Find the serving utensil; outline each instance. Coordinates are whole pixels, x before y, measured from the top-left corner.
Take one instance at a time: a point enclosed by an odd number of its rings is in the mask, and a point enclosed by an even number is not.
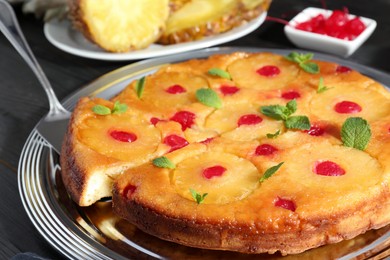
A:
[[[50,109],[47,115],[39,121],[36,128],[39,133],[52,147],[55,151],[59,153],[61,149],[62,141],[66,131],[70,116],[70,112],[65,109],[58,100],[49,81],[34,56],[21,30],[15,14],[11,6],[4,0],[0,0],[0,30],[7,38],[29,66],[32,70],[38,79],[46,93],[49,100]]]

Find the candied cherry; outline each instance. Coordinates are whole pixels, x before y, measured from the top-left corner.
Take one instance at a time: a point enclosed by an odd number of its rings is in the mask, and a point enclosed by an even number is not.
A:
[[[225,167],[218,165],[214,165],[216,166],[209,167],[203,170],[202,174],[206,179],[210,179],[214,177],[217,177],[222,176],[227,169]]]
[[[255,154],[259,156],[268,156],[279,150],[277,148],[271,145],[267,144],[262,144],[256,147]]]
[[[178,112],[169,119],[176,122],[180,123],[183,131],[192,126],[195,122],[196,115],[194,113],[187,111],[180,111]]]
[[[274,202],[274,206],[282,208],[295,212],[296,208],[294,201],[288,199],[284,199],[280,197],[277,197],[276,201]]]
[[[335,105],[334,109],[337,113],[346,114],[351,114],[358,113],[362,111],[362,109],[360,105],[354,102],[350,101],[341,101]]]
[[[240,89],[238,87],[234,86],[222,85],[220,88],[221,93],[225,96],[228,95],[232,95],[239,91]]]
[[[323,127],[316,125],[312,125],[309,130],[305,130],[306,133],[312,136],[320,136],[324,134],[325,133],[325,129]]]
[[[342,168],[337,164],[331,161],[321,161],[323,162],[318,162],[315,164],[314,173],[324,176],[341,176],[345,174],[345,170]]]
[[[123,192],[123,196],[128,199],[131,199],[132,196],[136,190],[137,189],[136,186],[129,184],[131,185],[127,185],[124,189]]]
[[[188,145],[189,144],[187,140],[182,137],[181,137],[177,135],[169,135],[164,138],[163,143],[171,147],[170,151],[168,152],[171,152],[175,150],[179,149]]]
[[[261,117],[255,114],[248,114],[240,117],[237,123],[238,127],[240,127],[242,125],[255,125],[260,123],[264,120]]]
[[[294,90],[291,91],[283,92],[281,96],[283,98],[289,100],[296,99],[301,97],[300,93]]]
[[[348,73],[352,71],[352,69],[346,66],[339,65],[338,67],[337,65],[336,72],[339,73]]]
[[[260,68],[256,71],[259,75],[267,77],[274,77],[280,74],[281,71],[280,70],[277,66],[271,65],[267,65]]]
[[[185,93],[186,91],[186,89],[180,85],[176,85],[178,84],[174,85],[173,85],[166,89],[165,91],[170,94],[178,94]]]
[[[109,132],[110,136],[116,140],[122,142],[129,142],[129,143],[133,142],[137,140],[137,138],[136,134],[129,132],[117,130],[113,130]]]

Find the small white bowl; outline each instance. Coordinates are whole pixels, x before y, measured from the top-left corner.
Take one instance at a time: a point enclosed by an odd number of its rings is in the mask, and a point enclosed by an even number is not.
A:
[[[301,48],[305,48],[334,54],[341,56],[347,57],[356,51],[370,36],[376,28],[376,21],[371,19],[359,16],[362,22],[366,25],[366,29],[357,37],[353,40],[344,40],[329,36],[301,30],[294,28],[299,23],[307,21],[319,14],[323,14],[325,17],[329,17],[332,12],[333,11],[317,8],[310,7],[305,9],[291,20],[289,24],[284,27],[284,31],[288,39],[297,46]],[[349,15],[349,20],[357,16],[354,15]]]

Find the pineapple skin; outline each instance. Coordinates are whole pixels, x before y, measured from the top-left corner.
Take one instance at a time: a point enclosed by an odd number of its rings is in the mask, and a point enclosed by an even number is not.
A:
[[[243,1],[236,1],[235,7],[229,12],[222,15],[214,20],[206,21],[200,21],[199,25],[186,27],[182,29],[178,30],[169,31],[169,17],[168,20],[168,25],[167,29],[158,40],[157,43],[165,45],[194,41],[210,36],[219,34],[225,32],[242,25],[251,20],[257,17],[262,13],[268,10],[271,0],[265,0],[256,6],[251,6]],[[181,9],[180,8],[190,1],[182,1],[179,0],[175,1],[171,1],[171,13]]]

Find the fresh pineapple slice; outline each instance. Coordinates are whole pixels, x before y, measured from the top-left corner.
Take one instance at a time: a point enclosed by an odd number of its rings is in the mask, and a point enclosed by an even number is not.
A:
[[[190,200],[194,200],[190,192],[190,188],[200,194],[208,193],[203,202],[206,204],[224,204],[243,199],[253,192],[259,185],[259,181],[260,175],[255,166],[247,160],[228,153],[207,152],[184,160],[178,164],[173,174],[173,183],[178,194]]]
[[[238,87],[251,88],[261,90],[278,89],[283,88],[297,78],[299,71],[299,69],[297,65],[287,60],[281,56],[276,56],[269,53],[261,53],[259,54],[253,54],[246,58],[238,60],[229,65],[227,69],[233,79],[236,83]]]
[[[86,37],[104,49],[111,52],[126,52],[131,50],[142,49],[147,47],[158,39],[165,27],[165,23],[169,13],[169,9],[168,0],[144,0],[140,1],[134,0],[119,0],[115,1],[107,0],[101,0],[98,4],[92,0],[71,0],[70,3],[71,16],[75,27],[81,31]]]
[[[318,117],[328,121],[332,121],[340,125],[349,117],[361,117],[369,121],[380,119],[390,114],[390,103],[389,99],[375,88],[368,87],[364,88],[351,83],[341,82],[340,83],[329,85],[329,90],[314,96],[310,104],[311,112]]]
[[[166,29],[158,43],[169,44],[197,40],[207,36],[213,35],[227,31],[244,23],[256,17],[268,8],[270,1],[266,0],[247,1],[237,0],[194,0],[190,1],[173,1],[171,10],[173,11],[168,19]]]

